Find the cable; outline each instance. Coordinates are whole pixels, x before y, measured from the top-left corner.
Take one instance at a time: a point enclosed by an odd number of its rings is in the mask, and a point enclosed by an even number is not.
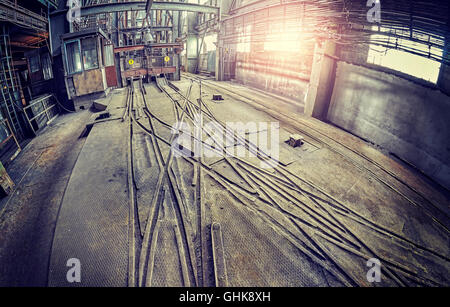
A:
[[[61,104],[56,96],[52,94],[52,95],[55,99],[57,103],[61,108],[70,113],[76,113],[76,111],[73,111],[66,108]]]

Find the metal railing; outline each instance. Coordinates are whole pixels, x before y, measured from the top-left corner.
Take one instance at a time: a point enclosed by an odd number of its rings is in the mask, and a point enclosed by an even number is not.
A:
[[[40,30],[47,31],[48,20],[46,16],[40,15],[29,10],[11,1],[7,0],[0,0],[0,20],[7,21],[35,29]]]
[[[0,143],[0,150],[2,150],[5,145],[11,140],[14,140],[17,147],[17,149],[13,155],[9,158],[11,162],[18,154],[19,154],[22,149],[18,140],[12,129],[8,119],[0,119],[0,129],[3,129],[6,134],[6,138],[2,139]]]
[[[51,98],[56,99],[53,94],[47,94],[31,101],[29,105],[23,108],[29,125],[35,134],[40,129],[47,125],[51,122],[58,116],[59,112],[53,110],[57,105],[57,103],[50,103]]]

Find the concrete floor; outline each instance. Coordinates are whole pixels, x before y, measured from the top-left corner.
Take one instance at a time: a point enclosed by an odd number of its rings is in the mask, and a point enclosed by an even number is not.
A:
[[[373,146],[339,129],[301,115],[302,105],[233,84],[204,80],[202,99],[214,115],[223,122],[231,121],[280,122],[280,159],[282,166],[266,172],[251,167],[259,160],[230,161],[215,157],[200,161],[175,158],[172,167],[174,179],[164,179],[157,189],[162,165],[168,162],[169,147],[158,141],[163,159],[159,160],[154,140],[133,123],[132,160],[127,149],[129,138],[129,122],[120,120],[125,109],[126,90],[115,90],[107,101],[111,119],[94,125],[86,140],[77,138],[91,117],[89,111],[63,116],[39,136],[21,153],[8,170],[16,183],[23,179],[0,218],[0,285],[52,285],[70,286],[65,279],[67,258],[80,258],[83,268],[83,286],[126,286],[133,278],[129,268],[134,266],[138,283],[155,286],[216,285],[220,281],[232,286],[296,286],[449,285],[448,193],[414,171],[387,156]],[[160,120],[173,125],[176,117],[174,106],[154,85],[146,85],[148,109]],[[366,280],[368,258],[378,258],[382,264],[382,283],[373,285]],[[305,136],[305,146],[294,149],[283,142],[292,132]],[[143,99],[135,98],[136,119],[151,127],[143,110]],[[154,118],[153,129],[163,139],[170,139],[171,131]],[[173,83],[186,94],[190,83],[188,79]],[[193,85],[190,98],[194,101],[200,96],[198,85]],[[219,93],[223,95],[224,101],[214,103],[210,98]],[[132,191],[136,194],[136,205],[129,205]],[[130,186],[130,164],[135,184]],[[220,231],[212,230],[211,224],[220,225]],[[163,193],[155,201],[155,190]],[[178,193],[170,188],[175,181]]]
[[[69,178],[85,139],[79,138],[91,114],[88,110],[78,113],[61,115],[34,138],[8,167],[8,173],[17,186],[13,194],[1,200],[0,205],[0,286],[47,286],[47,275],[54,230],[60,206]]]

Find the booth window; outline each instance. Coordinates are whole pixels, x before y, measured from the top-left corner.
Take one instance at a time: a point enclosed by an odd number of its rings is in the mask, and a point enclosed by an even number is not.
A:
[[[52,65],[49,53],[45,53],[41,58],[44,79],[47,80],[52,79],[53,77]]]
[[[81,56],[79,40],[65,43],[66,54],[67,68],[69,74],[77,73],[82,71]]]
[[[84,69],[86,70],[95,69],[99,67],[97,50],[96,43],[97,42],[96,38],[85,38],[87,39],[83,39],[81,43],[83,59]]]
[[[40,70],[39,56],[35,55],[29,58],[30,72],[33,73],[34,73]]]

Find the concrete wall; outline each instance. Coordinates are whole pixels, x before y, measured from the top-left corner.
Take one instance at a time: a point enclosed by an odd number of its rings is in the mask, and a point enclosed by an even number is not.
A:
[[[288,97],[303,103],[307,89],[309,76],[304,73],[305,69],[300,57],[289,55],[284,56],[279,52],[248,53],[238,52],[236,58],[235,79],[242,84],[248,85],[270,92]]]
[[[441,67],[438,81],[438,85],[441,90],[445,93],[449,95],[450,95],[450,65],[442,64]]]
[[[440,73],[439,76],[437,84],[442,91],[447,94],[450,95],[450,63],[450,51],[450,37],[447,37],[445,47],[443,53],[443,58],[449,63],[445,63],[441,65]]]
[[[380,145],[386,149],[412,164],[446,188],[450,188],[450,96],[435,88],[422,85],[387,73],[349,64],[344,62],[338,62],[335,85],[327,118],[332,123],[376,144]]]

